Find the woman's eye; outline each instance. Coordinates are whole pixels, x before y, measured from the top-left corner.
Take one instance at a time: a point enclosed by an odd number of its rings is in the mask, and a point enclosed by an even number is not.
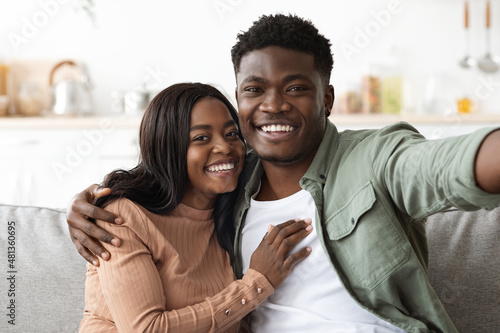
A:
[[[207,141],[209,139],[208,136],[198,136],[194,138],[193,141]]]
[[[232,131],[226,134],[226,136],[231,137],[239,137],[239,135],[238,131],[234,130],[236,131]]]

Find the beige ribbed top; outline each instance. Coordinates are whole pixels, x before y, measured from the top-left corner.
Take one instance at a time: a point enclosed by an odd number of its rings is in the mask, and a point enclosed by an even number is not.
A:
[[[99,225],[122,239],[120,248],[103,244],[111,254],[111,259],[107,261],[101,260],[98,268],[87,263],[87,276],[85,288],[85,308],[79,332],[237,332],[240,320],[273,293],[273,287],[262,274],[250,269],[242,280],[235,281],[228,255],[218,244],[215,233],[211,210],[199,210],[180,204],[174,211],[164,216],[154,214],[127,199],[119,199],[105,208],[119,215],[125,220],[121,226],[98,221]]]

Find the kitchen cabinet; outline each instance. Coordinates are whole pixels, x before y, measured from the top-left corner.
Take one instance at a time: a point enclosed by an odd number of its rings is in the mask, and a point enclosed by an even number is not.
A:
[[[138,143],[138,121],[128,126],[116,121],[97,119],[93,121],[73,119],[59,120],[51,125],[49,120],[42,119],[38,120],[25,118],[19,120],[5,119],[5,123],[10,123],[10,127],[2,126],[3,119],[0,119],[0,182],[3,186],[0,192],[0,203],[41,206],[60,208],[65,207],[73,195],[89,185],[101,182],[104,176],[111,171],[118,168],[129,169],[137,164],[139,154]]]
[[[139,157],[138,136],[140,117],[121,118],[117,117],[49,118],[27,118],[0,118],[0,182],[1,186],[0,203],[64,208],[73,195],[92,184],[101,182],[104,176],[111,171],[118,168],[130,169],[136,165]],[[406,121],[412,124],[427,138],[434,139],[469,133],[477,129],[488,126],[500,126],[500,115],[429,116],[415,115],[334,115],[329,119],[337,125],[339,131],[347,129],[379,128],[400,121]]]

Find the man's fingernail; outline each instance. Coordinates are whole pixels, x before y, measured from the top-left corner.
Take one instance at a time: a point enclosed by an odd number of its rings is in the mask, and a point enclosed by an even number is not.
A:
[[[302,220],[299,218],[295,218],[294,221],[298,222],[298,221]]]
[[[307,247],[306,250],[306,251],[311,252],[312,250],[312,248],[311,247]]]
[[[111,243],[116,246],[120,246],[118,245],[120,244],[118,239],[114,238],[111,240]]]
[[[103,252],[102,254],[101,252],[101,258],[105,260],[107,260],[109,256],[108,253]]]
[[[123,219],[120,217],[116,217],[118,218],[115,218],[114,222],[117,224],[121,224],[123,223]]]
[[[270,224],[267,229],[267,232],[270,232],[272,230],[273,226]]]
[[[313,229],[312,225],[308,225],[305,229],[307,231],[309,231]]]
[[[310,218],[306,218],[303,220],[307,223],[312,223],[312,219]]]
[[[95,267],[96,266],[98,265],[98,261],[94,260],[93,259],[92,263]]]

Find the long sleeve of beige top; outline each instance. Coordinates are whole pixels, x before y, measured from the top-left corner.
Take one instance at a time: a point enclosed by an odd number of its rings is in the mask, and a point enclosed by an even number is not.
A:
[[[181,204],[167,216],[156,215],[126,199],[120,199],[109,205],[107,209],[120,215],[125,221],[121,226],[97,221],[99,225],[122,239],[121,247],[104,245],[111,254],[111,259],[107,261],[101,260],[98,269],[88,263],[85,296],[84,317],[80,325],[80,332],[237,332],[240,320],[273,293],[274,289],[264,275],[250,269],[242,279],[234,281],[234,276],[226,253],[218,244],[213,228],[212,211],[197,210]]]

